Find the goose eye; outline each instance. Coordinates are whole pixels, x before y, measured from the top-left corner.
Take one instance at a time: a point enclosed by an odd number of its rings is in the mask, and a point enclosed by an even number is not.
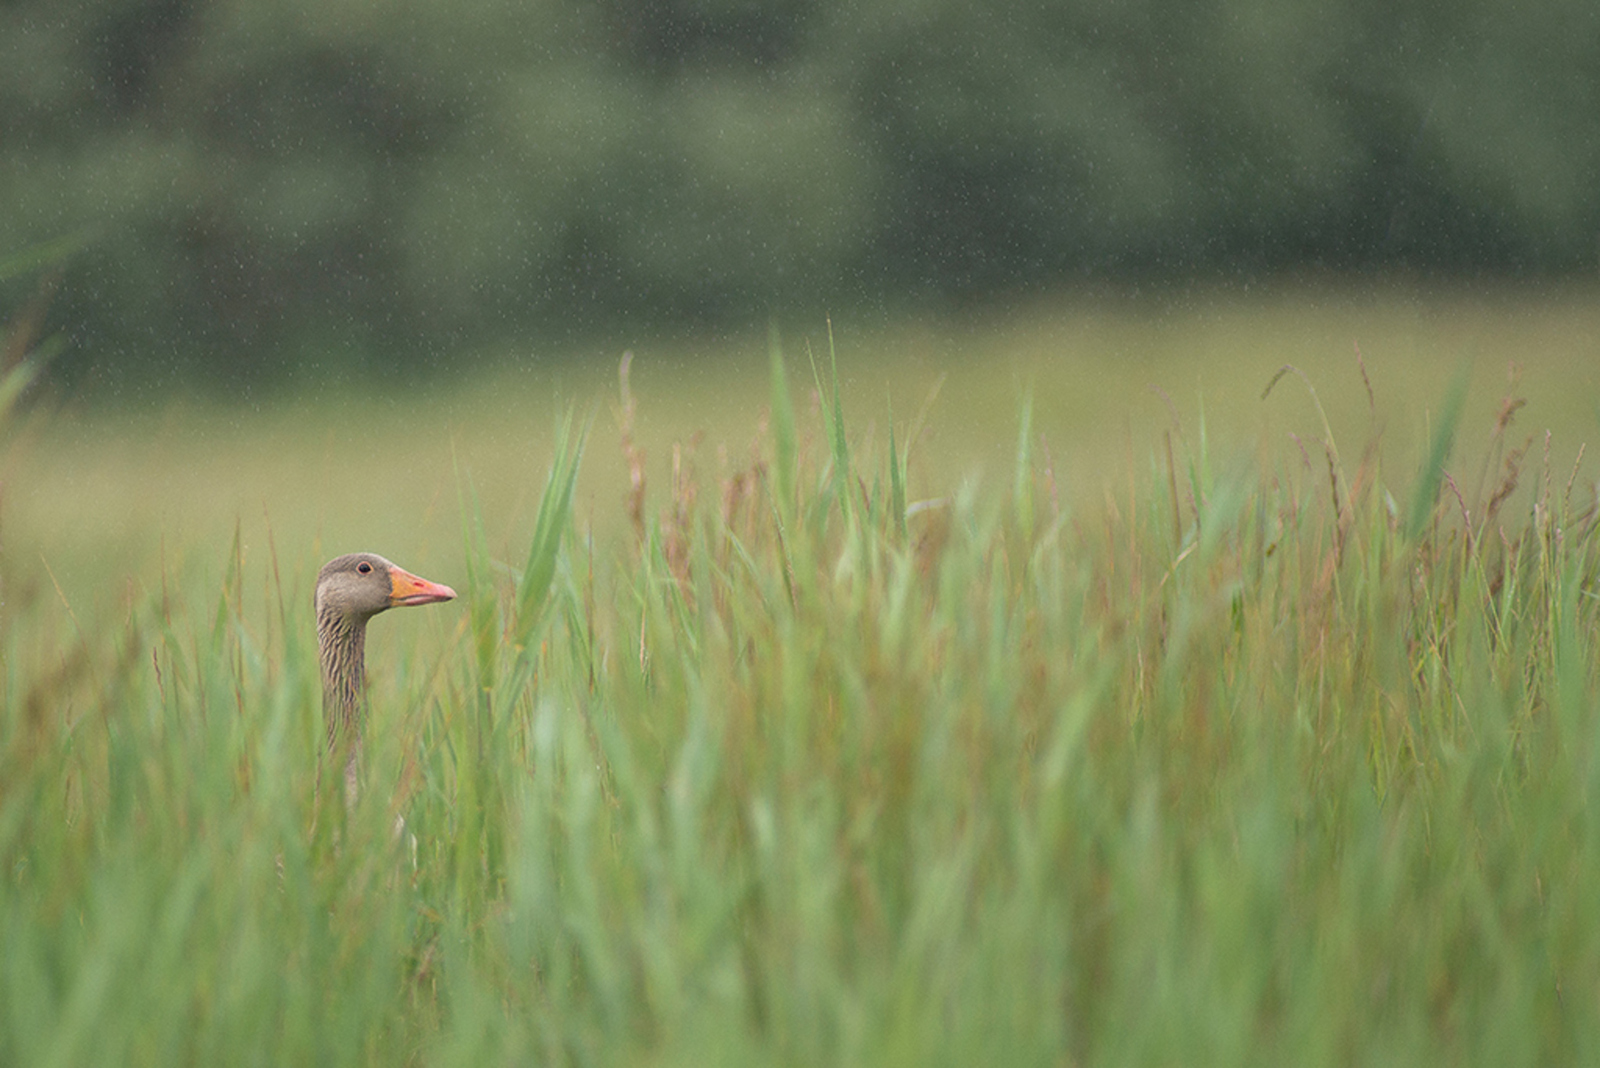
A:
[[[357,571],[363,575],[368,574],[373,570],[372,566],[369,562],[363,561],[357,565]]]

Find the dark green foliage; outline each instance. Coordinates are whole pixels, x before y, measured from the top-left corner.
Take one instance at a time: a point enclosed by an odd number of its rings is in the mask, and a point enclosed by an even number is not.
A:
[[[16,0],[0,12],[0,114],[6,115],[0,248],[16,249],[69,232],[92,236],[54,310],[74,341],[69,373],[173,379],[198,367],[224,385],[355,368],[427,367],[441,350],[628,330],[642,323],[747,323],[772,313],[836,311],[888,298],[963,298],[1078,277],[1128,279],[1292,268],[1556,271],[1593,267],[1600,208],[1593,194],[1600,157],[1600,10],[1584,0],[1558,0],[1529,11],[1503,4],[1177,2],[972,4],[842,0],[618,2],[334,4],[295,0],[269,7],[212,0]]]

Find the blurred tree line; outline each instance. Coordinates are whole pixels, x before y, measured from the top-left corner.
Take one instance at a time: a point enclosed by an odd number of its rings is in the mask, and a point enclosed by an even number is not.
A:
[[[757,322],[788,309],[815,316],[872,300],[961,299],[1084,278],[1121,280],[1305,268],[1544,273],[1594,270],[1600,236],[1600,7],[1591,0],[1451,0],[1022,0],[990,5],[944,0],[9,0],[0,6],[0,252],[81,233],[51,315],[71,338],[76,365],[273,377],[302,359],[427,362],[469,347],[614,323]]]

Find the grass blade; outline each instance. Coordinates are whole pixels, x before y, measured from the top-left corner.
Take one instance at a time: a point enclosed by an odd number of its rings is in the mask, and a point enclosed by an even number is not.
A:
[[[1427,526],[1433,514],[1446,473],[1445,466],[1453,449],[1468,383],[1467,373],[1464,367],[1452,381],[1437,423],[1433,429],[1425,462],[1412,495],[1406,526],[1407,535],[1412,539],[1418,538]]]
[[[535,626],[543,616],[557,569],[563,535],[570,523],[573,494],[590,425],[586,424],[575,443],[572,439],[572,417],[569,412],[557,433],[555,454],[540,504],[528,558],[517,589],[517,643],[527,645]]]

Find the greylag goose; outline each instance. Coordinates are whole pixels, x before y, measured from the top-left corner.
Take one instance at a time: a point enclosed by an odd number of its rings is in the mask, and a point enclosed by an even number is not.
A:
[[[364,650],[367,622],[375,615],[393,607],[423,605],[452,600],[456,595],[452,588],[425,580],[372,553],[358,553],[339,556],[322,567],[316,584],[315,601],[325,718],[330,750],[337,751],[341,745],[347,746],[349,758],[345,769],[347,799],[353,799],[362,728],[364,697]]]

